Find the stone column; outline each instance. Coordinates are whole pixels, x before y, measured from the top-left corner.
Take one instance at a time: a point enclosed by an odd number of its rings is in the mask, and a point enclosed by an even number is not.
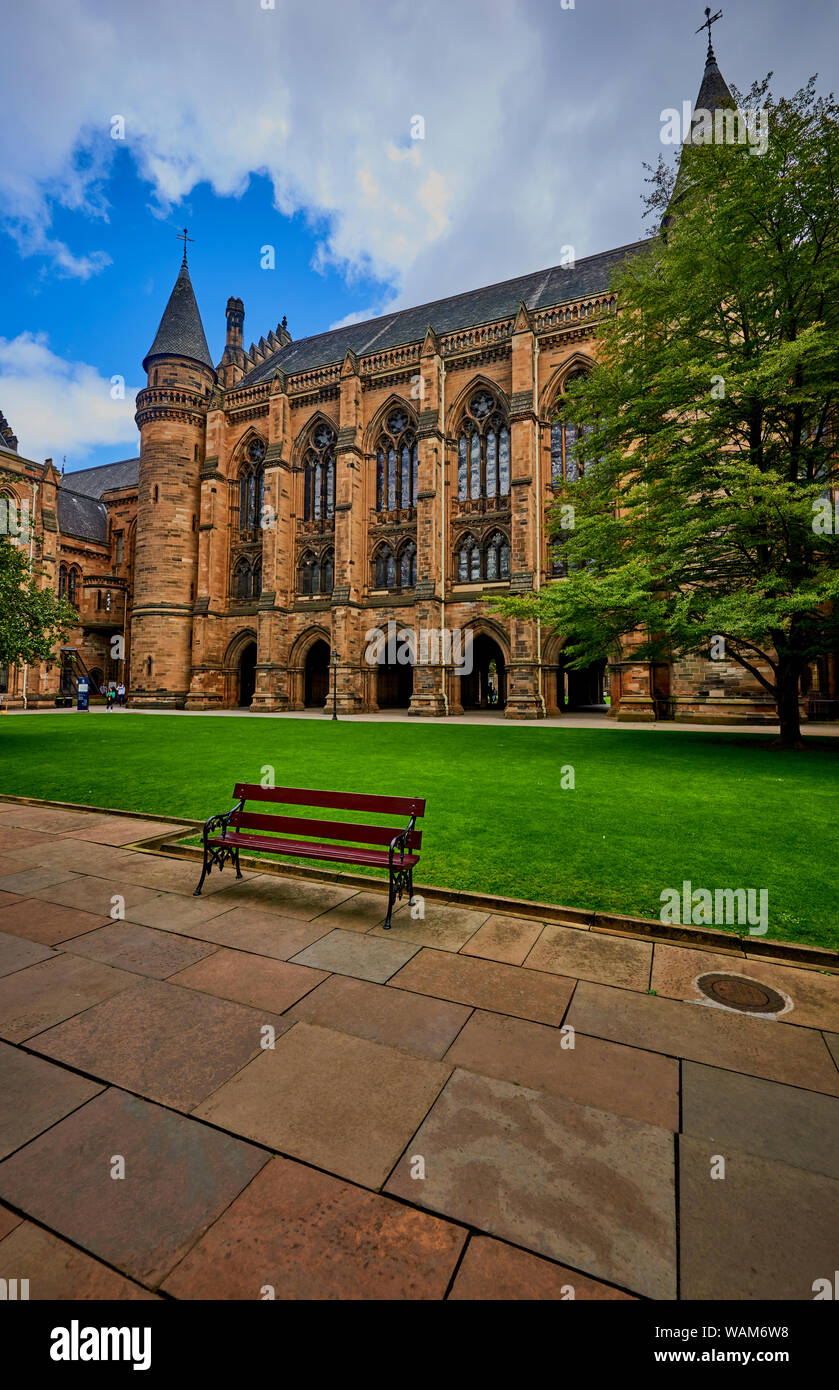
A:
[[[339,714],[358,713],[364,706],[363,633],[359,632],[361,618],[360,603],[366,583],[367,519],[368,498],[364,473],[362,389],[357,355],[348,349],[342,366],[340,382],[339,429],[336,453],[335,550],[335,569],[331,611],[332,644],[340,659],[337,670],[337,708]],[[330,667],[329,709],[332,705],[334,667]]]
[[[269,392],[268,445],[264,460],[264,501],[262,521],[262,593],[259,601],[256,682],[252,708],[263,711],[289,709],[288,669],[289,643],[286,624],[280,615],[287,615],[294,580],[292,503],[290,466],[291,442],[290,408],[285,374],[277,368]]]
[[[529,313],[522,302],[519,308],[512,336],[511,439],[511,592],[526,592],[534,588],[541,561],[538,551],[538,510],[540,505],[536,365],[536,337]],[[545,717],[545,706],[540,687],[537,626],[534,621],[512,620],[509,625],[511,660],[508,672],[505,717],[513,719],[536,719]]]
[[[415,595],[415,615],[418,649],[409,714],[416,716],[441,716],[450,713],[446,690],[442,625],[445,572],[449,553],[447,476],[445,464],[444,369],[437,335],[428,327],[420,358],[418,430],[417,573]]]

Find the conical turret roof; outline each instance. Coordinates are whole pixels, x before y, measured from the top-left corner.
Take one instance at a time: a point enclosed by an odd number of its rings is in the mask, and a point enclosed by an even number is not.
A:
[[[694,109],[714,112],[718,109],[734,106],[734,99],[718,66],[712,45],[709,40],[705,69]]]
[[[143,363],[144,371],[150,359],[160,356],[177,356],[189,358],[213,370],[213,366],[185,257],[162,317],[155,338]]]

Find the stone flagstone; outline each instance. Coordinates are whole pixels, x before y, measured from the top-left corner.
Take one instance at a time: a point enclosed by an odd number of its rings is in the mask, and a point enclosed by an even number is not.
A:
[[[62,943],[106,924],[107,919],[100,915],[45,902],[38,898],[26,897],[11,906],[0,909],[0,931],[20,936],[28,940],[51,946]]]
[[[683,1136],[679,1139],[680,1167],[681,1298],[685,1299],[813,1301],[815,1280],[822,1278],[834,1283],[839,1245],[839,1181],[728,1148],[706,1139]],[[720,1153],[725,1160],[725,1178],[712,1178]]]
[[[676,1293],[675,1173],[673,1137],[665,1130],[500,1081],[461,1071],[454,1073],[384,1190],[463,1223],[647,1297],[672,1300]],[[411,1178],[411,1154],[424,1157],[425,1179]]]
[[[155,1287],[268,1160],[267,1153],[193,1120],[111,1088],[0,1164],[0,1196],[51,1229],[140,1282]],[[112,1178],[114,1154],[124,1157],[125,1178]]]
[[[389,939],[379,940],[370,936],[336,929],[292,958],[295,963],[384,984],[421,948],[417,945]]]
[[[578,1034],[572,1038],[551,1027],[493,1013],[475,1011],[444,1058],[451,1065],[565,1097],[579,1103],[621,1114],[675,1131],[679,1126],[679,1089],[678,1062],[671,1058]]]
[[[423,949],[389,981],[389,987],[398,988],[554,1025],[561,1024],[574,990],[575,981],[550,974],[446,952]]]
[[[282,1013],[329,978],[324,972],[243,952],[219,948],[213,955],[170,976],[171,982],[270,1012]]]
[[[394,991],[377,984],[344,976],[332,975],[291,1009],[286,1017],[308,1022],[430,1057],[441,1058],[471,1014],[467,1007],[402,991]]]
[[[442,1063],[409,1056],[403,1052],[304,1023],[297,1023],[278,1040],[274,1050],[267,1050],[195,1109],[195,1114],[216,1125],[368,1187],[380,1187],[447,1080],[450,1069]]]
[[[652,957],[652,945],[647,942],[583,931],[576,928],[548,924],[524,962],[527,967],[585,980],[601,981],[631,989],[647,990]]]
[[[0,932],[0,977],[6,976],[37,962],[53,958],[56,953],[47,947],[18,936]]]
[[[100,1092],[102,1087],[87,1079],[5,1043],[0,1043],[0,1159],[5,1157]]]
[[[79,956],[60,954],[49,960],[34,964],[0,980],[0,1036],[12,1042],[24,1041],[137,983],[137,976]]]
[[[27,1270],[29,1301],[90,1301],[119,1300],[140,1301],[157,1300],[158,1296],[49,1232],[26,1221],[20,1225],[0,1243],[0,1279],[20,1277],[19,1271]]]
[[[138,925],[128,921],[118,921],[64,943],[65,950],[152,978],[163,979],[215,952],[217,947]]]
[[[118,998],[98,1005],[32,1040],[31,1046],[41,1054],[172,1107],[190,1110],[259,1053],[266,1024],[279,1034],[291,1025],[280,1017],[165,982],[132,976],[133,987]]]
[[[466,1239],[464,1229],[284,1158],[275,1158],[264,1168],[165,1281],[164,1290],[176,1298],[256,1300],[266,1285],[271,1287],[277,1300],[442,1299]]]
[[[733,1148],[839,1179],[839,1098],[686,1061],[682,1067],[682,1112],[684,1134],[711,1139],[718,1146]]]
[[[580,981],[566,1020],[580,1032],[619,1042],[839,1096],[839,1074],[820,1034],[807,1029],[787,1027],[771,1019],[752,1017],[718,1009]]]
[[[449,1300],[492,1301],[579,1301],[583,1300],[632,1301],[634,1296],[593,1280],[581,1274],[489,1237],[472,1236],[449,1296]]]
[[[514,965],[521,965],[543,930],[543,923],[530,919],[495,915],[489,917],[471,939],[461,948],[463,953]]]

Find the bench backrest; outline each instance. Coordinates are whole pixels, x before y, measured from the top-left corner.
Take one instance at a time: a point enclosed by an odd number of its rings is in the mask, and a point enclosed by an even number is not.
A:
[[[389,845],[395,836],[404,832],[409,816],[423,817],[425,808],[425,799],[349,793],[284,787],[264,788],[257,784],[235,784],[234,795],[235,799],[271,805],[312,807],[400,817],[402,823],[390,826],[366,824],[352,821],[316,820],[304,817],[256,812],[244,808],[231,815],[230,824],[238,830],[266,831],[283,835],[289,834],[358,844]],[[420,849],[423,832],[414,828],[407,837],[408,848]]]

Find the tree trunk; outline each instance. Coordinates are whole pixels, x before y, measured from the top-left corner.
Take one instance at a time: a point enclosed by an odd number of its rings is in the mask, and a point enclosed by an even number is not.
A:
[[[800,720],[799,693],[800,665],[784,658],[779,658],[776,685],[776,699],[780,728],[780,736],[772,746],[785,749],[803,749],[804,743],[801,735]]]

